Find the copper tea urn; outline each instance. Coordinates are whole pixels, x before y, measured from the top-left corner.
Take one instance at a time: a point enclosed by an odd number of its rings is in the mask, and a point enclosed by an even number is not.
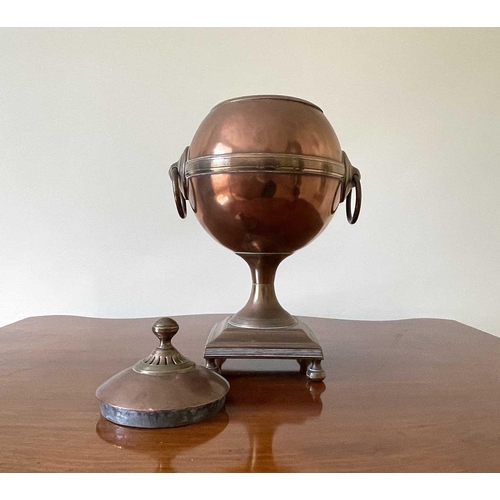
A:
[[[360,174],[342,150],[334,130],[318,106],[299,98],[271,95],[260,95],[235,98],[223,102],[214,107],[200,125],[190,144],[170,170],[177,210],[182,218],[186,217],[188,202],[203,228],[220,243],[243,258],[250,267],[253,282],[250,297],[243,309],[215,325],[209,335],[204,354],[208,368],[218,371],[226,358],[292,358],[299,362],[311,380],[321,380],[326,376],[320,364],[324,354],[314,334],[308,326],[287,312],[279,303],[275,295],[274,282],[276,270],[281,261],[309,243],[325,229],[341,202],[346,200],[347,220],[354,225],[359,215],[361,203]],[[355,206],[351,208],[351,194],[353,187],[356,192]]]

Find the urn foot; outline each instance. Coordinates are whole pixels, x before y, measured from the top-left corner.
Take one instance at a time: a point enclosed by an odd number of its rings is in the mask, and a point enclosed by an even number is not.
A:
[[[233,326],[230,322],[231,317],[227,317],[214,326],[208,338],[204,353],[207,368],[219,373],[223,362],[227,359],[254,359],[258,358],[285,359],[296,359],[300,365],[302,371],[312,381],[322,381],[325,377],[325,373],[321,366],[321,361],[323,357],[323,352],[312,331],[306,324],[299,320],[293,326],[268,329],[246,328]]]

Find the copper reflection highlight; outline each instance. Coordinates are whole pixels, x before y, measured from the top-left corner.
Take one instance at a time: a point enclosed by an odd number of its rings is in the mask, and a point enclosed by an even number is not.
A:
[[[199,447],[210,441],[223,432],[229,422],[228,414],[224,410],[201,424],[196,424],[195,430],[190,426],[179,427],[167,429],[143,429],[123,426],[112,423],[101,416],[96,426],[96,432],[100,439],[120,449],[130,450],[143,456],[140,461],[133,458],[129,460],[136,468],[137,472],[178,472],[173,465],[175,458],[185,452],[194,452]],[[157,464],[155,470],[151,470],[151,465],[146,457],[151,457]],[[218,451],[214,447],[213,454]]]
[[[208,233],[220,243],[235,252],[284,253],[292,253],[306,245],[319,235],[329,222],[339,203],[338,195],[340,183],[338,179],[316,175],[273,173],[269,172],[257,173],[236,173],[197,176],[191,179],[189,197],[197,218]]]
[[[341,148],[337,137],[331,125],[319,108],[313,104],[303,100],[282,96],[247,96],[241,98],[225,101],[214,107],[201,124],[196,132],[191,144],[189,154],[189,159],[207,156],[234,153],[282,153],[315,156],[340,161],[342,160]]]

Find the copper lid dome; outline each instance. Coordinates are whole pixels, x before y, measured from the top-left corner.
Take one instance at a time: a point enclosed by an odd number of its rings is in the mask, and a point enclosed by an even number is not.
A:
[[[176,427],[199,422],[215,414],[223,407],[229,384],[223,377],[196,364],[181,354],[170,342],[180,327],[172,318],[165,317],[157,320],[151,328],[160,341],[159,346],[152,351],[148,357],[140,360],[133,366],[115,375],[102,384],[96,391],[96,396],[100,403],[101,413],[103,417],[117,424],[134,427],[153,428]]]

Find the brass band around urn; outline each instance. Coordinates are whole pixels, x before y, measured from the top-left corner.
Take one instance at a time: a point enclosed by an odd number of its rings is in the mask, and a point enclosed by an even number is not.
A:
[[[340,204],[346,199],[347,220],[353,225],[359,216],[361,201],[360,174],[342,150],[335,132],[319,107],[307,101],[287,96],[264,95],[241,97],[225,101],[214,107],[198,128],[190,144],[170,170],[177,210],[182,218],[186,218],[188,202],[203,228],[220,243],[244,259],[250,267],[252,278],[252,290],[247,304],[238,312],[215,325],[209,335],[204,354],[207,368],[218,371],[226,358],[292,358],[299,362],[311,380],[322,380],[325,376],[321,363],[323,352],[314,334],[308,326],[286,311],[279,303],[275,293],[274,282],[277,268],[284,259],[309,243],[325,229]],[[353,210],[350,200],[353,188],[357,194]]]

